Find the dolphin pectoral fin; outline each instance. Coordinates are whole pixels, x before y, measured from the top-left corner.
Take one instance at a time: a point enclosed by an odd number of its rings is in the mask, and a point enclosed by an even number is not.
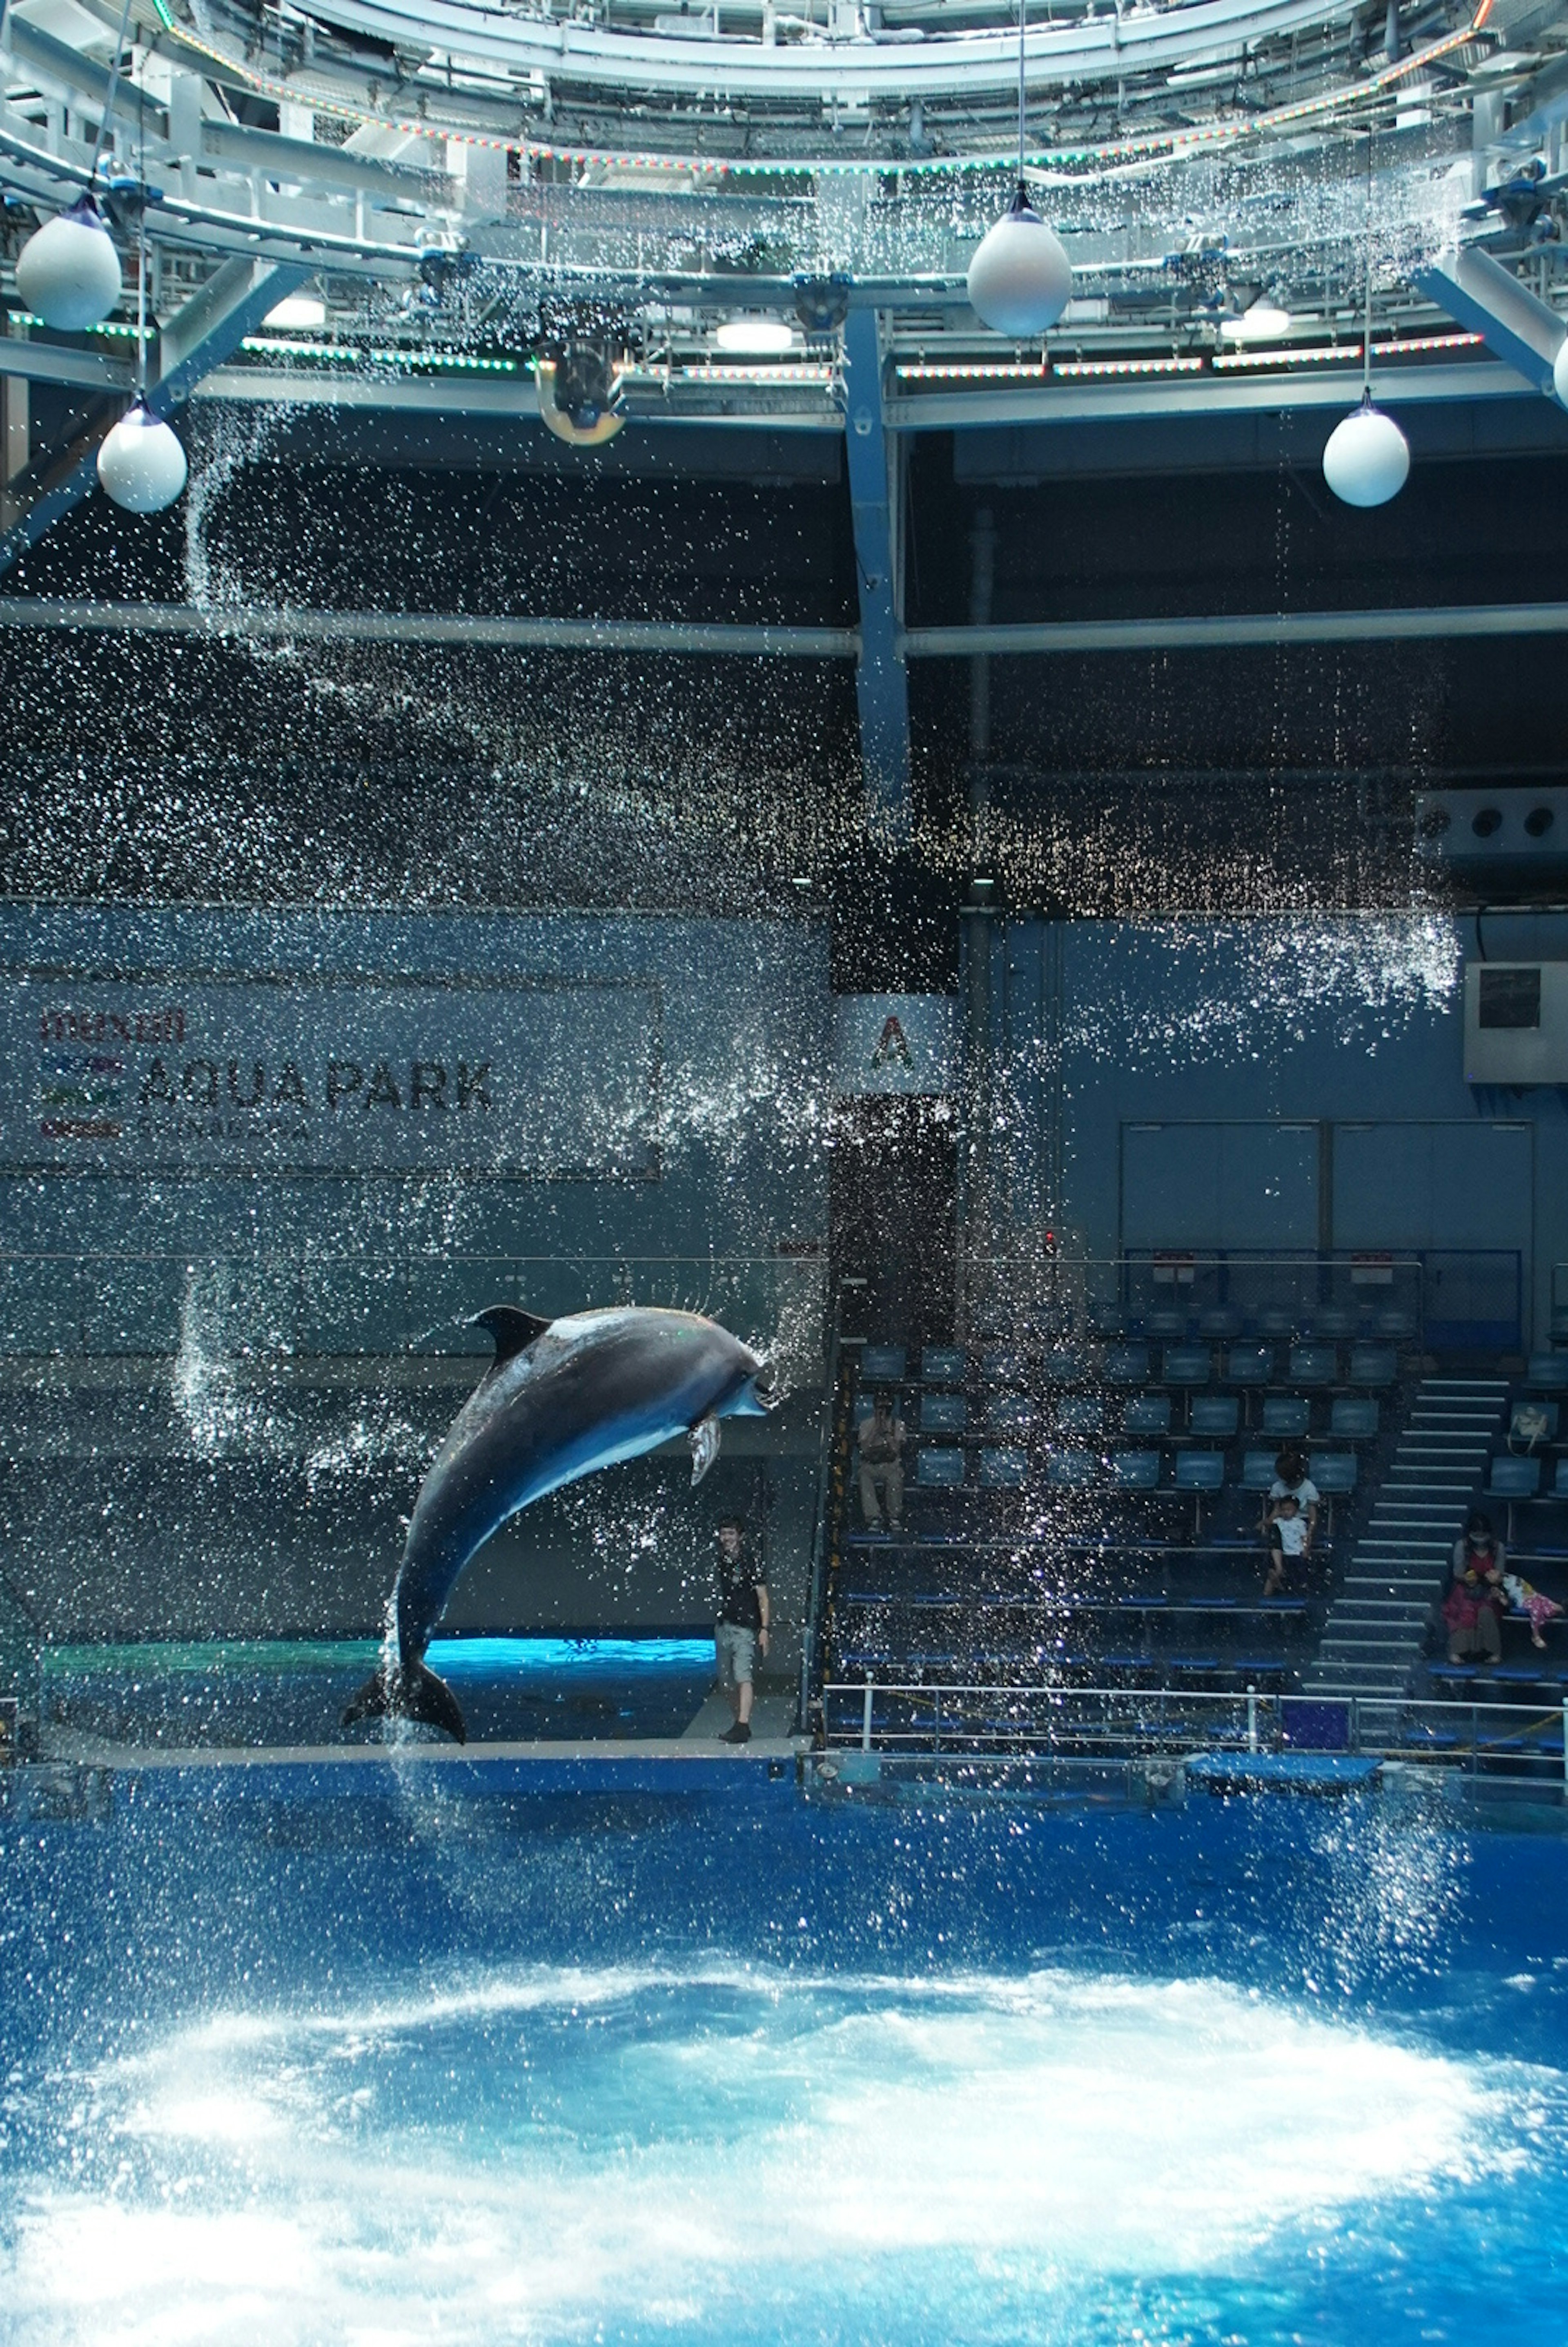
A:
[[[720,1426],[717,1417],[708,1416],[690,1430],[687,1438],[693,1459],[692,1487],[700,1483],[719,1455],[721,1441]]]
[[[421,1663],[412,1662],[389,1675],[382,1667],[362,1685],[341,1713],[341,1724],[347,1727],[369,1717],[399,1717],[417,1720],[441,1729],[461,1744],[466,1743],[466,1727],[462,1711],[447,1685]]]

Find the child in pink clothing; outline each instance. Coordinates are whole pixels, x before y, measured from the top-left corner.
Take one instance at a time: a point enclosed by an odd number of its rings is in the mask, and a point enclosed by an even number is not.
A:
[[[1564,1612],[1563,1606],[1515,1574],[1503,1574],[1502,1584],[1512,1607],[1528,1616],[1532,1646],[1543,1650],[1547,1643],[1542,1634],[1545,1624]]]

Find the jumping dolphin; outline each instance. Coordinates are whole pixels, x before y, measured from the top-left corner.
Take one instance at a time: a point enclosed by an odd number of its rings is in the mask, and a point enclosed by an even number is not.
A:
[[[494,1306],[473,1319],[494,1337],[496,1357],[454,1421],[420,1489],[391,1599],[388,1656],[343,1712],[343,1724],[390,1712],[424,1721],[466,1741],[463,1718],[452,1691],[422,1660],[432,1635],[469,1560],[497,1529],[530,1502],[602,1467],[647,1453],[679,1433],[688,1436],[695,1486],[718,1456],[721,1417],[762,1414],[778,1404],[763,1361],[719,1325],[696,1314],[650,1307],[596,1308],[549,1322],[509,1306]]]

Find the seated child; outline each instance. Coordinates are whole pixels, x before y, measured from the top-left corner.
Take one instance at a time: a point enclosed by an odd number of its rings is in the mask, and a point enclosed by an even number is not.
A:
[[[1265,1598],[1276,1595],[1284,1585],[1287,1558],[1299,1559],[1308,1550],[1308,1523],[1294,1493],[1287,1492],[1274,1502],[1268,1528],[1270,1564],[1263,1593]]]
[[[1563,1608],[1516,1574],[1506,1573],[1502,1576],[1502,1584],[1513,1608],[1528,1616],[1532,1646],[1544,1650],[1546,1642],[1542,1633],[1546,1622],[1563,1614]]]

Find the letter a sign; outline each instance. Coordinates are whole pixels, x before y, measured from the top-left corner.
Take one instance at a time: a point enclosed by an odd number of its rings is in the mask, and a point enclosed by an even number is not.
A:
[[[908,1068],[912,1067],[913,1058],[900,1019],[896,1014],[890,1013],[884,1020],[879,1040],[872,1052],[871,1065],[874,1071],[893,1063]]]
[[[952,1087],[956,1061],[956,1003],[948,997],[907,995],[845,995],[835,998],[834,1079],[840,1097],[878,1093],[941,1094]]]

